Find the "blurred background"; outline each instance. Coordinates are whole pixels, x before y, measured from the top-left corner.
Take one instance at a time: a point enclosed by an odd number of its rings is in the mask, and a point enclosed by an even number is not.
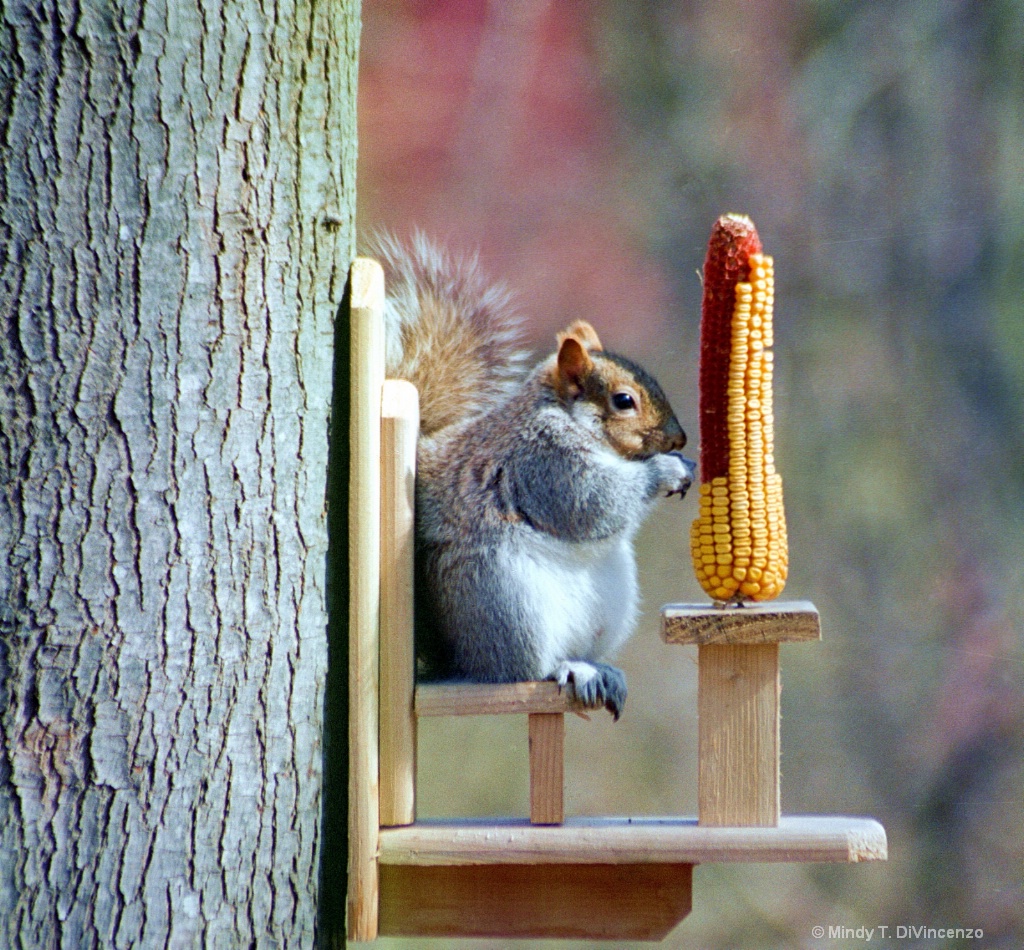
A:
[[[822,615],[823,643],[783,647],[783,813],[870,814],[888,829],[890,858],[884,865],[709,865],[695,871],[693,913],[664,944],[681,948],[1024,946],[1024,655],[1021,602],[1024,501],[1024,2],[737,0],[365,0],[360,89],[360,228],[423,229],[455,249],[479,252],[485,269],[516,292],[539,352],[551,349],[554,332],[577,317],[593,321],[607,346],[641,361],[661,380],[697,453],[696,382],[701,267],[712,222],[723,211],[751,214],[776,265],[776,457],[785,482],[792,571],[784,598],[813,600]],[[696,654],[660,642],[657,610],[665,602],[705,601],[692,575],[686,540],[696,501],[663,501],[638,542],[646,614],[620,661],[631,689],[624,719],[568,722],[566,806],[575,814],[694,814],[696,809]],[[421,814],[433,815],[527,813],[525,722],[427,720],[421,743]],[[982,941],[815,941],[814,926],[981,927]]]

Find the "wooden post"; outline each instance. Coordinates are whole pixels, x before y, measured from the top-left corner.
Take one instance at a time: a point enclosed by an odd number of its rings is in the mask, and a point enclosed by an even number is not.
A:
[[[384,363],[383,307],[384,303],[383,271],[377,262],[358,258],[353,264],[350,277],[351,325],[351,385],[349,537],[350,603],[349,630],[349,816],[347,929],[350,940],[365,941],[376,939],[378,924],[379,869],[378,864],[379,813],[378,784],[378,685],[380,587],[380,418]]]
[[[779,779],[780,753],[779,738],[780,710],[779,643],[820,640],[820,626],[816,609],[806,601],[737,608],[718,608],[709,606],[671,605],[663,608],[663,637],[668,643],[698,645],[698,796],[699,824],[710,826],[777,826],[780,818]]]
[[[777,826],[780,814],[779,779],[779,646],[773,643],[754,645],[702,645],[698,647],[698,815],[700,825],[723,826]]]
[[[530,820],[532,824],[562,824],[564,816],[564,715],[560,713],[533,713],[528,716],[530,775]]]
[[[404,380],[386,380],[383,387],[381,448],[382,494],[380,690],[380,822],[382,826],[409,825],[415,820],[416,748],[416,716],[414,707],[415,667],[413,619],[415,467],[419,418],[417,389]]]

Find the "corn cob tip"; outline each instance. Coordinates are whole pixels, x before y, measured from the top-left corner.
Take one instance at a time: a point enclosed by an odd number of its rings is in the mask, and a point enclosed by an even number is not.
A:
[[[757,231],[751,218],[748,215],[732,212],[720,216],[716,223],[716,227],[736,229],[743,229],[751,231]]]

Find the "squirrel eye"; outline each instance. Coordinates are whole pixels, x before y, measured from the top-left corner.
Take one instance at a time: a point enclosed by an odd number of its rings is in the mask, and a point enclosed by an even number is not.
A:
[[[627,392],[621,391],[613,394],[611,400],[613,407],[619,411],[627,411],[636,408],[636,404],[633,396]]]

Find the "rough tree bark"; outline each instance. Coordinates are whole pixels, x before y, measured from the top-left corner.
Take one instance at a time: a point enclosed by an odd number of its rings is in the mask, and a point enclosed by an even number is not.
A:
[[[319,868],[323,689],[326,675],[326,476],[334,324],[353,246],[357,0],[0,0],[0,947],[309,946],[314,940]]]

